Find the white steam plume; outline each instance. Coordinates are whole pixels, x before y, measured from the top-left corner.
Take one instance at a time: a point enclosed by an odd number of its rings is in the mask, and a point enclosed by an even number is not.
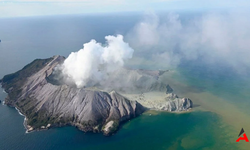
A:
[[[127,36],[127,40],[133,48],[137,49],[137,50],[133,58],[134,66],[137,62],[144,64],[152,64],[155,69],[162,68],[166,69],[175,67],[183,62],[197,60],[201,60],[204,64],[218,66],[218,64],[228,66],[238,72],[243,73],[250,68],[250,17],[249,13],[239,12],[232,12],[228,13],[209,13],[198,16],[189,17],[187,20],[183,19],[177,14],[171,13],[165,16],[160,17],[152,13],[148,15],[141,21],[135,25],[135,26]]]
[[[123,41],[123,35],[119,35],[115,36],[105,36],[106,41],[105,45],[98,43],[94,40],[92,40],[88,43],[83,44],[83,49],[81,49],[77,52],[72,52],[64,62],[60,68],[66,80],[70,81],[75,83],[78,88],[86,86],[93,86],[106,79],[110,73],[115,71],[124,65],[124,61],[128,59],[132,58],[134,50],[127,43]]]

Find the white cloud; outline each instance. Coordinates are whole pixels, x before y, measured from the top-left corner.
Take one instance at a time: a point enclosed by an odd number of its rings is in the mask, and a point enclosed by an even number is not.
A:
[[[221,13],[209,13],[197,18],[190,19],[186,22],[180,21],[178,14],[170,14],[166,17],[165,21],[154,14],[149,15],[148,17],[137,24],[132,31],[128,34],[127,39],[133,48],[137,50],[137,53],[145,54],[145,59],[151,59],[159,66],[172,67],[177,66],[183,60],[195,60],[201,57],[203,62],[214,65],[219,64],[223,64],[231,67],[239,72],[243,72],[250,68],[250,58],[249,60],[250,52],[250,16],[246,13],[238,13],[234,12],[225,14]]]
[[[89,86],[93,86],[98,83],[108,78],[109,74],[112,74],[118,70],[124,65],[124,61],[132,58],[134,50],[126,43],[123,40],[123,35],[119,35],[115,36],[106,36],[105,38],[107,41],[106,45],[104,46],[92,39],[89,43],[85,43],[83,49],[81,49],[77,52],[72,52],[64,62],[60,69],[61,69],[64,75],[66,82],[73,81],[77,87]]]
[[[215,0],[208,1],[202,0],[158,0],[154,1],[148,0],[90,0],[0,0],[0,8],[1,12],[0,17],[11,17],[26,16],[47,15],[70,14],[77,14],[96,13],[115,12],[138,11],[146,11],[150,10],[157,11],[170,11],[183,10],[188,11],[207,10],[220,9],[218,10],[229,9],[248,9],[250,6],[250,0],[231,1],[233,0],[223,0],[219,1]]]

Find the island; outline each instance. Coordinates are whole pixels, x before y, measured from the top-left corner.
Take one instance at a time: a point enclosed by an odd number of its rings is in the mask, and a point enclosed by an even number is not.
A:
[[[137,85],[134,87],[144,92],[141,93],[130,93],[120,88],[118,89],[110,87],[88,87],[78,88],[74,86],[63,83],[59,83],[58,79],[53,78],[55,69],[59,65],[63,63],[65,59],[63,56],[54,56],[47,59],[37,59],[32,62],[17,72],[4,76],[0,81],[2,88],[9,94],[5,99],[4,103],[9,106],[14,107],[25,116],[25,120],[24,124],[28,132],[39,130],[48,129],[52,127],[59,127],[69,125],[74,126],[85,132],[89,131],[99,133],[101,132],[105,135],[112,135],[118,130],[120,125],[133,118],[138,116],[149,109],[154,109],[164,111],[178,112],[183,111],[187,111],[191,109],[193,105],[191,100],[187,98],[180,98],[175,94],[170,86],[159,82],[158,79],[165,71],[155,71],[126,69],[124,70],[132,73],[138,76],[133,83]],[[155,91],[163,94],[164,98],[152,104],[153,99],[149,93]],[[145,82],[150,79],[150,84],[136,84]]]

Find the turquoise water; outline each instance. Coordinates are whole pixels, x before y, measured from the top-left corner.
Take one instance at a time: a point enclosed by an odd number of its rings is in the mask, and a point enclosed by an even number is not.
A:
[[[105,137],[100,134],[85,133],[80,131],[73,127],[68,127],[56,128],[44,131],[34,132],[26,134],[23,125],[23,117],[19,115],[17,111],[13,108],[2,105],[0,107],[0,118],[1,122],[0,127],[0,141],[1,149],[9,149],[13,150],[18,149],[52,149],[125,149],[191,149],[212,148],[217,147],[225,149],[229,148],[233,148],[232,145],[225,146],[228,137],[223,136],[225,131],[219,127],[222,125],[218,116],[210,112],[196,112],[180,114],[166,113],[162,113],[156,114],[146,113],[138,117],[123,125],[116,135],[109,137]]]
[[[210,69],[205,68],[205,69],[200,66],[195,66],[189,65],[191,66],[186,66],[178,69],[178,74],[176,74],[175,78],[181,82],[182,82],[192,87],[200,90],[201,91],[207,91],[217,96],[227,100],[229,102],[233,104],[244,112],[248,114],[250,114],[250,108],[249,110],[250,104],[250,82],[249,78],[250,78],[249,74],[238,74],[232,70],[220,68],[219,71],[216,66],[210,66]]]
[[[6,150],[53,149],[155,149],[238,149],[235,141],[238,134],[238,128],[234,128],[230,123],[225,121],[222,114],[211,110],[207,111],[199,111],[195,108],[192,112],[180,114],[157,112],[148,112],[124,124],[118,132],[114,136],[106,137],[100,134],[85,133],[80,131],[73,127],[66,127],[58,128],[26,134],[23,124],[23,117],[13,108],[8,107],[4,105],[0,105],[0,149]],[[28,63],[37,58],[46,58],[56,54],[67,56],[70,52],[79,50],[84,42],[87,42],[94,37],[98,41],[103,42],[104,36],[110,34],[125,33],[138,21],[138,16],[116,16],[106,17],[98,16],[94,17],[80,16],[69,17],[27,18],[0,19],[0,38],[2,41],[0,44],[0,78],[4,75],[18,70]],[[248,115],[250,106],[249,99],[249,82],[245,79],[238,78],[233,75],[218,74],[218,72],[209,72],[191,66],[187,67],[183,67],[179,69],[180,74],[175,76],[175,79],[188,86],[186,88],[195,93],[206,92],[225,99],[224,103],[231,103],[244,114]],[[0,91],[0,99],[3,100],[6,95]],[[233,115],[225,108],[223,108],[228,115]],[[241,118],[237,114],[231,118],[236,117]],[[242,123],[242,127],[247,126]],[[217,103],[211,105],[217,105]]]

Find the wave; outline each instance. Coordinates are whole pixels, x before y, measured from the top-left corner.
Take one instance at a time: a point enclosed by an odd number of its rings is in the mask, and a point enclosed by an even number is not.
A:
[[[3,93],[8,94],[4,89],[3,88]]]

